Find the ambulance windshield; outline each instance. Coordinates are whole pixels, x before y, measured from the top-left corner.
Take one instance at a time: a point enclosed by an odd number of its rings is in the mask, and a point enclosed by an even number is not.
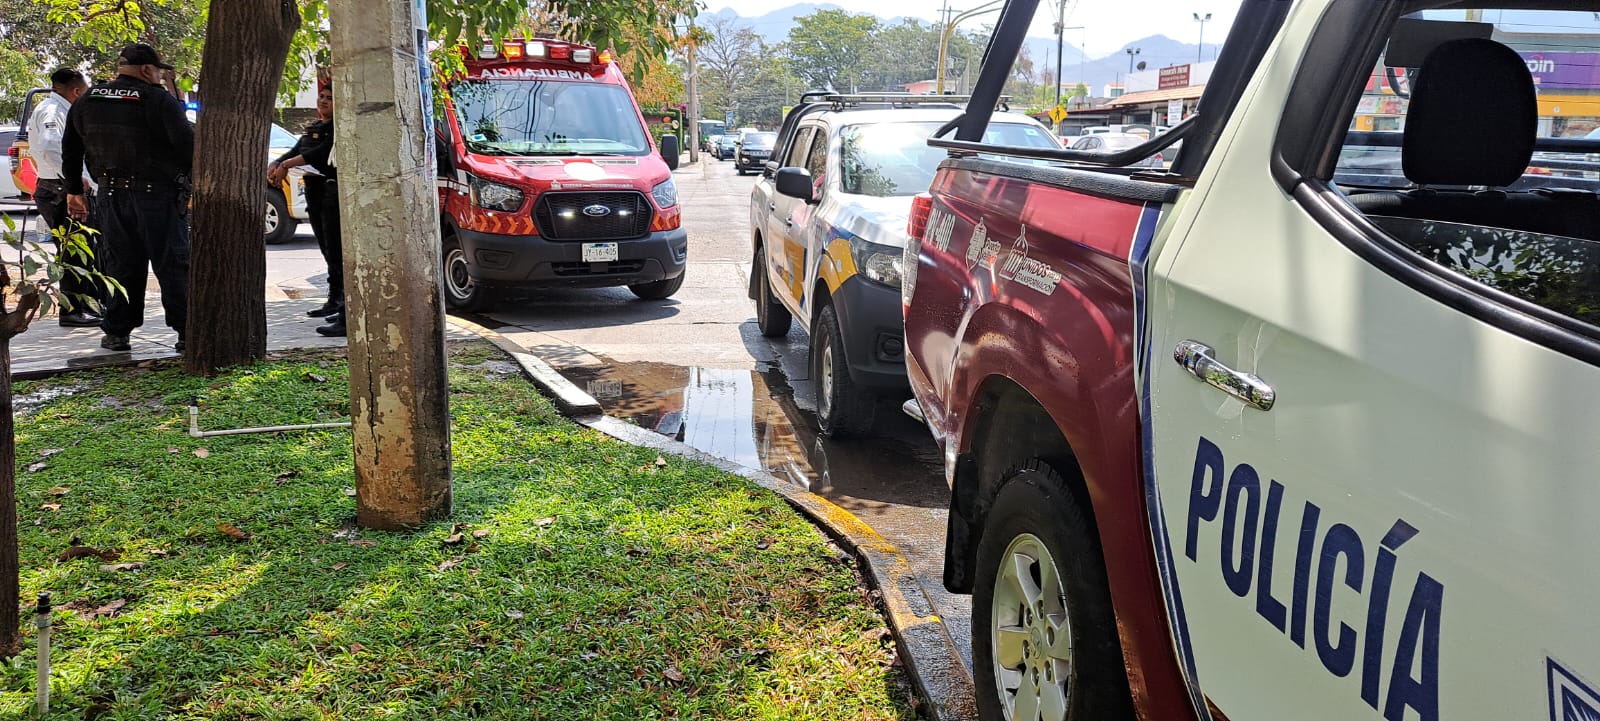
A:
[[[462,136],[470,152],[482,154],[526,156],[620,155],[637,156],[650,153],[650,145],[628,91],[623,86],[585,82],[513,80],[466,80],[451,85],[451,96]]]

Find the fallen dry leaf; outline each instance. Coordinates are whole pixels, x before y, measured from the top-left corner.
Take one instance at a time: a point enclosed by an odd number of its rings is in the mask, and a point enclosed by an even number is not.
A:
[[[861,633],[860,638],[865,641],[874,641],[881,642],[890,638],[892,633],[885,627],[878,627]]]
[[[37,472],[46,468],[48,464],[44,461],[38,461],[27,465],[27,471],[31,473],[33,472]]]
[[[250,540],[254,535],[245,531],[229,523],[219,523],[215,526],[220,532],[239,540]]]
[[[181,449],[174,447],[169,447],[166,449],[169,454],[176,454],[181,452]]]
[[[117,599],[95,609],[89,614],[89,618],[93,618],[103,616],[113,616],[128,603],[126,599]]]
[[[361,547],[373,547],[378,545],[376,541],[365,539],[352,539],[346,542],[350,545]]]
[[[39,507],[43,510],[58,511],[62,506],[61,504],[52,502],[43,504]]]
[[[46,492],[48,495],[57,496],[65,495],[70,492],[70,488],[63,486],[58,486],[50,488]]]
[[[758,550],[765,550],[772,546],[776,541],[772,538],[764,538],[755,545]]]
[[[143,568],[145,564],[141,562],[130,562],[100,566],[101,571],[115,572],[139,570]]]
[[[352,643],[349,647],[349,651],[351,654],[355,654],[365,649],[364,645],[360,643]]]
[[[349,566],[349,563],[345,562],[339,562],[332,565],[331,570],[338,571]]]
[[[154,549],[149,551],[150,555],[155,556],[170,556],[170,551],[163,549]]]
[[[453,534],[442,541],[446,545],[454,545],[462,543],[464,539],[464,535],[458,532]]]
[[[302,376],[306,379],[318,383],[325,383],[328,381],[327,377],[315,373],[307,372]]]
[[[489,535],[491,531],[487,529],[480,529],[472,531],[472,536],[475,538],[483,538]]]
[[[665,458],[659,455],[655,461],[655,465],[658,467],[666,467],[668,464]]]
[[[343,492],[346,496],[353,497],[357,495],[357,490],[354,488],[345,488]]]
[[[664,670],[662,675],[666,678],[674,682],[682,682],[685,678],[683,673],[675,667],[670,666]]]
[[[275,482],[282,482],[295,477],[299,474],[299,470],[292,470],[277,474],[275,478]]]
[[[541,518],[534,521],[534,525],[541,527],[547,527],[551,525],[556,521],[556,517],[544,517],[546,518]]]
[[[193,451],[193,455],[199,458],[205,458],[209,457],[210,453],[208,449],[204,448],[198,448]]]
[[[464,560],[460,558],[454,558],[442,562],[438,565],[437,570],[442,571],[446,571],[456,567]]]
[[[523,619],[525,614],[519,610],[512,609],[504,612],[505,616],[511,619]]]
[[[38,454],[41,458],[47,458],[63,451],[65,449],[59,448],[51,448],[40,450]]]
[[[74,560],[80,558],[95,557],[108,561],[116,560],[120,553],[118,549],[109,549],[104,551],[75,543],[58,555],[58,561],[63,562]]]

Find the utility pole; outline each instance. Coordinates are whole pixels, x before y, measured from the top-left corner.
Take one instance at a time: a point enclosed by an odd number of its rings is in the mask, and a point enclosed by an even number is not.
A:
[[[1057,39],[1056,76],[1055,81],[1056,88],[1055,99],[1055,105],[1060,107],[1062,92],[1062,64],[1065,9],[1066,0],[1059,0],[1058,13],[1055,28]]]
[[[402,529],[449,515],[452,506],[450,433],[444,335],[432,104],[424,0],[330,0],[328,5],[335,102],[335,151],[342,215],[350,220],[343,229],[352,420],[358,524],[367,528]]]
[[[689,24],[687,56],[688,72],[687,86],[689,117],[685,122],[691,124],[685,128],[689,142],[689,155],[691,164],[697,163],[700,143],[699,132],[699,104],[698,79],[696,55],[697,43],[694,24],[691,17]]]

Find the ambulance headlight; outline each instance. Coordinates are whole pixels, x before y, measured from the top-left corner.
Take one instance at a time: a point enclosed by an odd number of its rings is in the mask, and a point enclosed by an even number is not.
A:
[[[516,188],[470,176],[469,181],[470,198],[473,204],[482,208],[507,212],[514,212],[521,207],[524,196],[522,191]]]

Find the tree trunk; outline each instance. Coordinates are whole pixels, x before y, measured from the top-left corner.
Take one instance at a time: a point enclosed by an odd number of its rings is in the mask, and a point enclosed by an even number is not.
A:
[[[400,529],[450,514],[451,507],[451,460],[442,296],[439,284],[441,257],[425,30],[414,0],[329,0],[335,122],[335,151],[343,224],[353,443],[359,524],[367,528]]]
[[[211,4],[200,79],[203,101],[197,127],[188,312],[184,361],[188,372],[209,375],[222,368],[260,360],[266,350],[265,269],[263,222],[266,184],[264,179],[270,122],[290,43],[301,21],[295,0],[231,0]]]
[[[17,519],[16,462],[9,349],[10,337],[0,334],[0,659],[12,659],[20,650],[19,627],[20,620],[19,553]]]

